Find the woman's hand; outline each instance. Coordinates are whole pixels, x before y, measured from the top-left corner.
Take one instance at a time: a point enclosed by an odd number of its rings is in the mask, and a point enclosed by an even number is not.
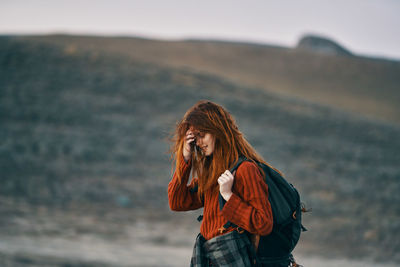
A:
[[[186,133],[184,140],[183,156],[186,163],[187,162],[190,160],[192,152],[192,142],[195,142],[195,137],[191,129],[189,129]]]
[[[220,187],[220,192],[223,198],[227,201],[229,200],[232,194],[232,189],[234,178],[234,174],[233,174],[228,170],[226,170],[218,179],[218,183]]]

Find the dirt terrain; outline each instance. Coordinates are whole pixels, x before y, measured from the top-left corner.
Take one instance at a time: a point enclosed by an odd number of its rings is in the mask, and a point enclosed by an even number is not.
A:
[[[128,210],[114,210],[111,214],[91,215],[63,210],[56,210],[50,211],[44,208],[39,209],[34,212],[25,210],[26,214],[22,215],[24,209],[21,205],[21,214],[2,221],[2,233],[0,243],[0,266],[14,266],[18,267],[33,266],[44,266],[48,267],[65,266],[105,267],[114,266],[120,267],[127,266],[185,266],[189,265],[194,240],[198,232],[198,225],[191,222],[195,213],[177,215],[178,219],[170,219],[164,221],[142,214],[135,214]],[[369,267],[393,267],[398,265],[394,263],[379,263],[369,260],[351,260],[344,258],[323,257],[302,251],[302,241],[294,253],[298,262],[308,267],[328,266]],[[118,219],[114,217],[118,214]]]

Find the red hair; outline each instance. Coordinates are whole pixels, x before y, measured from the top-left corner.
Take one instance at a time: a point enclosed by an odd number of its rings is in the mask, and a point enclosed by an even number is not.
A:
[[[177,175],[178,179],[181,180],[182,174],[179,167],[184,159],[180,156],[183,152],[185,134],[191,126],[197,131],[204,133],[211,133],[215,138],[215,143],[214,150],[211,156],[206,156],[193,150],[192,154],[192,161],[193,173],[197,174],[199,196],[202,196],[205,191],[210,190],[218,190],[217,178],[226,170],[230,168],[238,159],[242,155],[253,161],[267,164],[271,167],[255,150],[248,142],[239,130],[233,117],[226,109],[219,105],[209,101],[199,101],[187,111],[182,119],[176,126],[173,141],[171,148],[171,155],[175,162]]]

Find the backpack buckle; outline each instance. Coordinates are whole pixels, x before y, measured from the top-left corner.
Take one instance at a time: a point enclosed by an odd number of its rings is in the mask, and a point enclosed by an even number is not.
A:
[[[245,230],[239,227],[236,228],[236,229],[239,234],[241,234],[245,232]]]
[[[222,227],[218,229],[219,233],[221,234],[225,231],[227,230],[223,225]]]

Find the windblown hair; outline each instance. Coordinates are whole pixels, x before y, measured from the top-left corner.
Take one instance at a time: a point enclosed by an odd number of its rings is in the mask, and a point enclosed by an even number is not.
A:
[[[229,112],[219,105],[209,101],[200,101],[187,111],[181,121],[177,123],[171,146],[171,157],[175,160],[177,178],[181,181],[183,175],[179,167],[184,160],[182,156],[184,147],[184,142],[186,134],[190,127],[194,128],[196,132],[212,134],[215,138],[215,145],[212,155],[206,156],[198,152],[193,149],[191,158],[192,162],[192,173],[196,174],[198,178],[198,188],[199,196],[202,196],[205,191],[210,190],[218,190],[218,186],[217,179],[223,172],[231,167],[238,159],[242,155],[255,162],[265,163],[271,167],[255,150],[248,142],[238,128],[234,119]],[[263,172],[261,168],[258,169]]]

